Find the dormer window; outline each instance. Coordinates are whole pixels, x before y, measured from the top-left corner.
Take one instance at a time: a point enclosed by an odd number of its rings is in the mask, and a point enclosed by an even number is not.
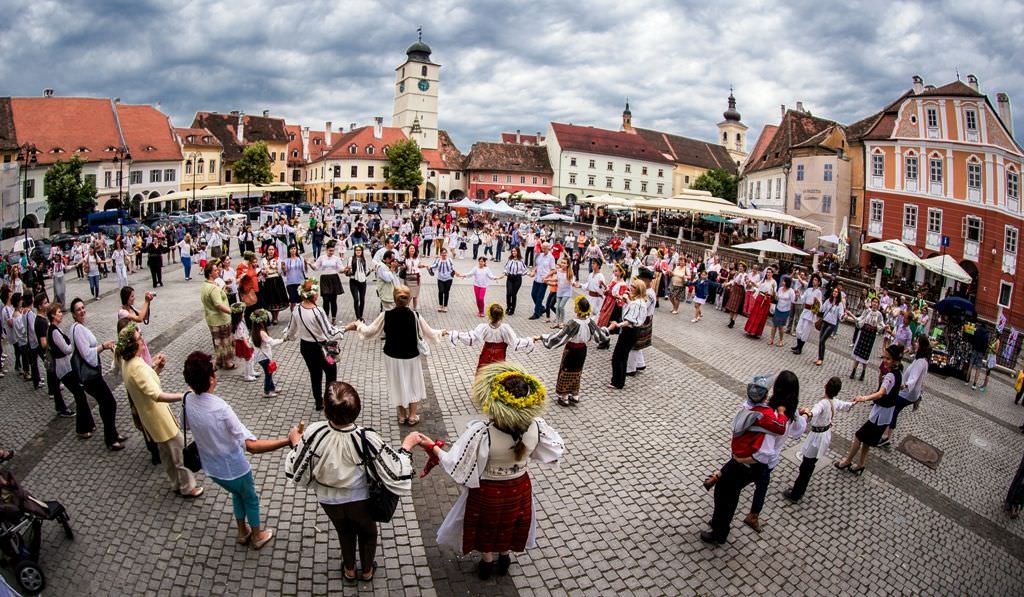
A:
[[[88,147],[82,146],[77,149],[77,152],[82,153],[87,153],[91,151]]]
[[[357,153],[357,147],[355,144],[351,144],[348,148],[349,153],[353,155]]]
[[[386,156],[388,153],[390,148],[388,147],[390,146],[385,145],[382,150],[382,151]]]
[[[298,156],[298,151],[296,150],[292,150],[292,156],[293,158],[297,158]]]
[[[321,143],[321,139],[317,138],[314,140],[314,144],[319,146]]]
[[[367,155],[374,155],[374,146],[372,145],[367,145],[365,149]]]
[[[105,148],[106,153],[107,152],[111,152],[112,153],[116,151],[116,148],[113,146],[109,146]]]
[[[194,144],[194,136],[192,135],[190,135],[186,137],[186,143],[189,144]]]
[[[289,135],[289,139],[290,141],[294,141],[295,140],[295,136],[294,133],[290,133]]]
[[[211,139],[210,136],[203,136],[202,140],[204,144],[208,144],[211,143]]]
[[[50,152],[56,154],[65,153],[64,149],[60,147],[53,147]]]
[[[155,147],[151,145],[147,145],[144,149],[144,151],[150,152],[152,151],[156,151],[156,149]]]

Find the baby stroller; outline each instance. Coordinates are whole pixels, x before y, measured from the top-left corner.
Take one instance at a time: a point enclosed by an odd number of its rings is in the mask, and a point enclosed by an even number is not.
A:
[[[45,576],[38,562],[40,552],[42,520],[53,520],[61,524],[68,539],[74,539],[73,531],[69,523],[70,519],[64,507],[57,501],[44,502],[36,499],[25,492],[18,483],[11,472],[0,470],[0,559],[6,565],[13,567],[15,580],[24,593],[35,596],[45,588]]]

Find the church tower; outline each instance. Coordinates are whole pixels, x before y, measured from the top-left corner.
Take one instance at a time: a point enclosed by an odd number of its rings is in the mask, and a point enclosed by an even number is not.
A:
[[[631,121],[631,112],[629,106],[628,98],[626,97],[625,108],[622,114],[622,131],[629,133],[636,133],[632,126]]]
[[[748,154],[746,148],[746,132],[748,127],[741,122],[741,116],[736,107],[736,101],[731,86],[728,98],[728,108],[723,114],[724,120],[718,124],[718,136],[719,144],[725,147],[738,166],[742,164]]]
[[[422,33],[420,29],[418,40],[406,49],[407,58],[405,62],[396,68],[395,95],[392,126],[401,128],[409,138],[414,139],[422,149],[438,149],[438,94],[440,65],[431,62],[431,48],[422,41]]]

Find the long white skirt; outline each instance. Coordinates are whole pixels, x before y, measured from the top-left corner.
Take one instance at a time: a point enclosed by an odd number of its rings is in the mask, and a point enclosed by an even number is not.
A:
[[[814,326],[817,316],[809,309],[805,307],[802,312],[796,328],[796,334],[798,339],[805,342],[811,337],[812,333],[816,331]]]
[[[632,350],[628,353],[627,362],[627,373],[633,373],[638,370],[647,367],[643,350]]]
[[[426,393],[421,360],[419,356],[409,359],[396,359],[383,354],[385,374],[387,379],[389,399],[392,407],[401,407],[406,408],[411,404],[425,399]]]
[[[463,545],[463,533],[466,504],[468,499],[469,488],[462,486],[459,497],[446,516],[437,534],[437,545],[448,547],[462,555]],[[532,512],[526,548],[533,548],[537,546],[536,539],[537,517],[538,504],[535,495],[532,499]]]

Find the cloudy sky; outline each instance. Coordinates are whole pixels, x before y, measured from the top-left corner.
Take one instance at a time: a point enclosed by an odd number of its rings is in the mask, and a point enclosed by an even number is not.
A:
[[[1016,103],[1016,129],[1024,132],[1024,4],[1012,1],[724,2],[653,0],[610,0],[563,2],[515,0],[438,1],[292,0],[5,0],[0,32],[0,95],[29,96],[54,87],[58,95],[115,96],[132,103],[159,103],[177,126],[188,126],[196,110],[260,112],[265,109],[292,122],[322,128],[324,122],[369,124],[375,115],[392,116],[394,70],[420,26],[442,70],[440,121],[464,152],[476,140],[494,140],[502,130],[543,131],[551,120],[617,129],[625,97],[629,96],[634,124],[713,141],[731,84],[753,143],[763,124],[778,122],[780,105],[800,101],[815,114],[848,123],[873,113],[907,89],[915,73],[936,86],[975,73],[984,92],[1007,91]]]

